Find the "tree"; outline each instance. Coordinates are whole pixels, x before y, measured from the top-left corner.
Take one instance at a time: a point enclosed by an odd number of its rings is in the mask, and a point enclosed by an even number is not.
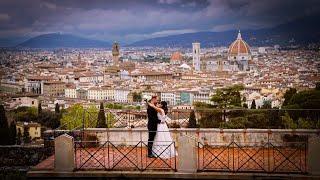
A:
[[[284,99],[283,106],[289,105],[288,104],[291,99],[293,95],[297,93],[297,90],[295,88],[291,88],[285,92],[284,97],[285,101]]]
[[[194,102],[193,105],[195,107],[198,109],[205,108],[213,108],[214,106],[210,104],[203,102]]]
[[[256,109],[256,104],[254,98],[251,105],[251,109]]]
[[[272,107],[272,102],[269,100],[265,101],[264,101],[262,106],[261,109],[271,109]]]
[[[141,93],[135,92],[133,92],[133,101],[136,102],[141,102],[142,101],[142,97]]]
[[[24,122],[37,121],[39,117],[38,116],[38,112],[37,108],[33,107],[18,107],[17,109],[13,110],[13,117],[16,121],[17,122],[19,121]]]
[[[41,102],[39,102],[38,107],[38,116],[40,116],[42,112],[42,107]]]
[[[60,113],[60,106],[57,102],[55,105],[55,113],[58,114]]]
[[[0,128],[6,128],[4,129],[8,128],[8,123],[4,107],[3,105],[0,105]]]
[[[82,105],[78,104],[75,104],[67,109],[67,112],[63,114],[61,119],[60,121],[61,125],[63,128],[71,130],[76,128],[80,128],[83,126],[87,128],[89,127],[92,128],[96,127],[98,116],[98,110],[96,107],[92,106],[91,105],[88,109],[84,109]],[[84,125],[83,123],[84,120]]]
[[[0,145],[6,145],[10,143],[10,132],[7,119],[4,107],[3,105],[0,105]]]
[[[61,113],[57,114],[56,113],[49,110],[43,110],[41,115],[38,120],[38,121],[41,125],[49,128],[54,129],[58,128],[60,125]]]
[[[287,112],[286,112],[284,116],[281,117],[282,121],[282,124],[283,122],[285,128],[288,129],[297,129],[297,125],[289,115]]]
[[[23,142],[26,143],[30,143],[31,142],[31,138],[29,134],[29,128],[26,126],[24,126],[23,138]]]
[[[98,115],[97,128],[107,128],[106,118],[104,108],[103,102],[101,102],[100,105],[100,109]]]
[[[17,136],[17,140],[16,144],[19,145],[21,144],[22,140],[22,134],[20,128],[18,130]]]
[[[196,122],[195,111],[194,110],[190,112],[189,121],[188,128],[196,128]]]
[[[107,112],[106,118],[107,120],[107,127],[111,128],[115,126],[114,125],[116,122],[115,116],[110,112]]]
[[[264,128],[262,129],[268,128],[268,119],[265,114],[265,113],[261,112],[263,113],[257,113],[251,114],[247,116],[248,123],[246,127],[247,128]]]
[[[249,104],[245,103],[243,104],[243,108],[244,108],[248,109],[248,105]]]
[[[221,108],[228,108],[237,107],[241,107],[241,100],[240,91],[244,89],[245,88],[241,85],[236,85],[229,87],[225,88],[217,89],[215,95],[213,95],[210,100],[216,103],[217,103],[218,107]]]
[[[290,106],[295,105],[300,108],[303,109],[320,109],[320,91],[316,90],[305,90],[307,91],[302,91],[293,95],[287,105]]]
[[[221,110],[213,109],[214,110],[200,111],[199,113],[199,117],[200,117],[198,121],[200,126],[200,128],[218,128],[222,122],[225,122],[225,120],[221,118],[225,115],[225,112]]]
[[[318,82],[317,81],[315,90],[320,90],[320,82]]]
[[[235,129],[243,129],[247,128],[248,121],[246,117],[237,117],[233,118],[229,118],[231,119],[227,122],[224,122],[220,124],[220,128]]]
[[[16,144],[16,136],[17,134],[16,129],[16,125],[14,121],[12,121],[10,125],[10,131],[9,129],[10,135],[10,136],[9,144],[13,144],[12,145]]]

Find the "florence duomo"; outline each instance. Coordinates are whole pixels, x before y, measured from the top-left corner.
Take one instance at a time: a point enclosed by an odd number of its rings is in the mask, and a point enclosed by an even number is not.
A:
[[[250,69],[249,62],[252,62],[252,60],[250,48],[248,44],[244,41],[239,30],[236,40],[230,44],[228,49],[227,52],[218,54],[213,57],[210,57],[204,58],[202,64],[203,64],[203,68],[201,68],[208,71],[221,72],[238,72],[249,71]]]
[[[241,34],[239,29],[239,31],[237,37],[237,39],[229,46],[228,53],[228,57],[229,65],[231,69],[231,71],[245,71],[249,70],[248,62],[251,60],[250,48],[248,44],[243,40]]]

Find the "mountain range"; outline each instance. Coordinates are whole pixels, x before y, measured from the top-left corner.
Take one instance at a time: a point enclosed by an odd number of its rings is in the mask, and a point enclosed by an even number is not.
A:
[[[290,22],[278,25],[274,27],[254,30],[242,30],[241,33],[244,40],[251,46],[265,46],[278,44],[284,46],[288,45],[316,43],[320,43],[320,14],[317,15],[309,16],[294,20]],[[188,33],[148,39],[135,42],[131,44],[124,45],[122,46],[135,47],[149,46],[156,47],[191,47],[191,43],[197,41],[201,43],[201,47],[227,46],[236,38],[238,30],[228,30],[230,31],[216,32],[204,32]],[[53,33],[51,34],[45,34],[34,37],[14,46],[20,48],[61,48],[65,47],[76,48],[110,48],[112,44],[105,41],[94,40],[81,37],[70,34]],[[6,41],[1,42],[0,38],[0,46],[6,42],[15,43],[20,39],[15,39],[14,41],[6,39]]]
[[[266,28],[255,30],[245,30],[241,31],[242,36],[249,45],[254,46],[265,46],[278,44],[281,45],[305,44],[312,43],[320,43],[320,15],[315,15],[302,18],[283,24],[276,26],[272,28]],[[149,39],[136,42],[129,45],[130,46],[145,46],[180,47],[191,47],[191,43],[197,41],[201,43],[201,47],[224,46],[230,45],[237,37],[237,30],[230,30],[232,31],[216,32],[203,32],[189,33],[156,38]]]
[[[70,34],[53,33],[49,34],[45,34],[34,37],[22,43],[17,45],[16,47],[21,48],[109,48],[111,45],[111,43],[103,41],[93,40],[77,36]]]

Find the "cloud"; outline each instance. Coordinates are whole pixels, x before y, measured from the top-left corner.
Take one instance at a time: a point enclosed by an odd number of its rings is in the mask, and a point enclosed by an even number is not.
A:
[[[10,16],[7,14],[0,14],[0,21],[6,21],[10,20]]]
[[[269,27],[303,16],[320,12],[320,1],[316,0],[308,0],[304,1],[292,0],[193,0],[125,0],[121,1],[101,0],[92,0],[88,1],[74,0],[63,1],[35,0],[24,1],[14,0],[2,0],[0,3],[0,36],[30,36],[48,32],[57,32],[70,33],[101,40],[113,41],[115,40],[127,43],[142,39],[184,33],[202,31],[221,31],[240,28],[245,29]]]
[[[157,1],[161,4],[173,4],[178,3],[181,1],[179,0],[159,0]]]
[[[182,29],[180,30],[166,30],[152,33],[151,35],[154,36],[162,36],[173,35],[187,33],[192,33],[197,31],[193,29]]]

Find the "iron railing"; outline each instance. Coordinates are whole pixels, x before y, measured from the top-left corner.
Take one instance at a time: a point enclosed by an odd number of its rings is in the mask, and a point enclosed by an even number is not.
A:
[[[237,173],[238,172],[248,172],[271,173],[296,173],[303,174],[307,173],[307,141],[289,142],[278,142],[274,141],[268,137],[266,142],[253,142],[239,141],[235,139],[233,133],[229,142],[215,142],[211,144],[202,142],[198,142],[198,171],[208,171],[231,172]]]
[[[205,128],[244,129],[244,128],[277,129],[289,129],[294,128],[311,129],[320,128],[320,109],[195,109],[194,114],[196,127]],[[128,128],[147,127],[148,120],[146,111],[134,110],[104,109],[106,120],[107,128]],[[95,128],[98,120],[98,112],[92,112],[85,110],[82,112],[77,114],[58,128],[55,130],[64,130],[68,129],[79,130],[87,128]],[[182,110],[170,110],[167,115],[170,119],[167,123],[169,128],[189,127],[190,119],[192,110]]]
[[[135,170],[139,171],[152,170],[169,170],[176,171],[176,151],[170,151],[170,147],[175,147],[175,142],[163,142],[154,149],[152,151],[155,157],[150,159],[147,155],[147,143],[144,141],[130,142],[128,146],[122,143],[124,142],[108,141],[101,142],[93,141],[75,141],[76,170],[104,170],[108,171],[115,170]]]
[[[148,119],[147,120],[147,115],[146,111],[130,110],[116,110],[106,109],[105,111],[108,127],[120,128],[127,127],[131,128],[140,127],[146,127]],[[190,111],[182,110],[184,111],[169,111],[167,115],[170,119],[171,120],[167,122],[169,127],[187,127],[189,121]]]

